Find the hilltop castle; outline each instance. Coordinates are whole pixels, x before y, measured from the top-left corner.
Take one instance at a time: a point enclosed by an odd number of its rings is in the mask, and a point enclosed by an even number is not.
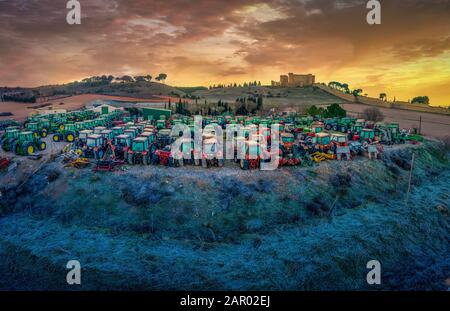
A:
[[[310,86],[314,84],[315,82],[315,75],[309,74],[298,74],[290,73],[287,75],[280,75],[280,81],[272,81],[272,86],[291,87],[297,87]]]

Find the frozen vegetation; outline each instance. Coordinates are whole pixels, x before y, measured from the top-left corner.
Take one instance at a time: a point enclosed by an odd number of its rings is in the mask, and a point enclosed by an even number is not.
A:
[[[311,168],[282,169],[270,172],[241,171],[234,164],[221,169],[147,167],[130,167],[115,173],[94,173],[90,170],[65,169],[58,161],[46,165],[20,188],[3,185],[0,209],[0,289],[31,290],[105,290],[170,290],[174,289],[225,290],[353,290],[375,289],[416,290],[445,290],[450,271],[450,252],[449,191],[450,183],[449,150],[444,145],[428,143],[419,147],[411,146],[386,150],[383,160],[375,161],[360,159],[350,162],[327,162]],[[80,260],[82,267],[82,286],[72,288],[66,284],[66,263],[73,259]],[[369,287],[366,282],[366,263],[373,259],[380,260],[382,267],[382,285]],[[409,203],[405,203],[413,151],[416,157]]]

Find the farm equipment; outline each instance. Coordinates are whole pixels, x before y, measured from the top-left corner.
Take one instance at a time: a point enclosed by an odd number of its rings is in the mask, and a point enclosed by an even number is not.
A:
[[[132,142],[132,146],[128,149],[127,154],[127,161],[129,165],[138,164],[148,165],[150,164],[150,160],[149,143],[147,138],[143,137],[136,137]]]
[[[313,139],[314,148],[316,151],[327,152],[331,149],[331,139],[330,134],[326,133],[317,133]]]
[[[340,161],[344,159],[347,160],[351,160],[351,153],[350,149],[348,145],[348,139],[346,135],[340,134],[332,134],[331,139],[331,151],[336,155],[336,159]]]
[[[335,155],[330,154],[318,151],[311,154],[311,157],[314,162],[319,163],[327,160],[331,160],[335,159]]]
[[[31,131],[35,137],[45,137],[48,135],[49,129],[48,127],[44,127],[43,128],[42,123],[34,122],[28,122],[25,127],[27,131]]]
[[[181,143],[180,148],[179,150],[171,150],[171,153],[169,161],[172,163],[173,160],[173,166],[177,167],[178,166],[184,166],[185,162],[187,164],[192,164],[193,160],[194,142],[190,139],[181,139]],[[176,157],[175,155],[176,152]]]
[[[362,143],[366,142],[367,143],[372,143],[375,139],[375,130],[373,129],[362,129],[362,131],[360,133],[359,139]]]
[[[83,147],[82,153],[85,158],[93,158],[98,160],[103,158],[105,151],[105,141],[103,137],[101,135],[97,134],[92,134],[87,137],[86,143]]]
[[[8,127],[5,132],[5,133],[2,138],[2,149],[7,152],[12,151],[14,151],[14,145],[13,147],[14,142],[18,139],[19,133],[19,132],[18,128],[14,127]]]
[[[78,129],[76,125],[72,123],[68,123],[70,124],[65,124],[64,129],[58,133],[54,134],[52,138],[54,142],[58,142],[62,141],[69,142],[74,142],[79,133]]]
[[[1,157],[0,155],[0,170],[2,170],[6,168],[10,165],[10,160],[7,158]]]
[[[112,147],[116,158],[122,160],[126,160],[126,157],[128,153],[128,151],[132,144],[132,140],[130,136],[128,135],[119,135],[114,138],[114,143]]]
[[[28,156],[34,154],[36,150],[40,150],[41,151],[46,149],[46,143],[39,138],[34,137],[33,133],[29,131],[25,131],[27,132],[20,132],[17,140],[13,142],[13,146],[12,151],[13,149],[15,153],[19,155]]]
[[[223,150],[218,150],[219,146],[216,136],[205,135],[207,136],[203,136],[203,150],[201,164],[203,168],[214,166],[221,167],[224,165]]]
[[[259,168],[261,163],[264,159],[262,151],[260,146],[257,141],[250,140],[246,140],[248,141],[243,142],[242,147],[243,148],[242,152],[244,156],[244,158],[240,160],[240,166],[242,170],[250,170],[257,169]]]

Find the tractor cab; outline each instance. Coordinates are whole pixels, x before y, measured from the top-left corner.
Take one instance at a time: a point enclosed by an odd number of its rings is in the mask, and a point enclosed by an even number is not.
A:
[[[25,128],[27,131],[31,131],[33,133],[34,137],[40,137],[39,126],[37,122],[30,122],[28,123],[27,123]]]
[[[336,133],[331,135],[331,142],[340,146],[346,146],[348,143],[348,139],[346,135],[342,134],[338,134]]]
[[[169,129],[163,129],[159,130],[156,136],[156,139],[158,144],[160,148],[164,148],[166,146],[171,144],[174,140],[174,139],[171,135],[171,130]]]
[[[282,149],[289,150],[291,150],[295,142],[295,138],[293,134],[289,133],[282,133],[280,138],[281,138]]]
[[[114,145],[117,146],[126,147],[130,147],[131,145],[131,137],[128,135],[122,134],[124,135],[119,135],[114,138]]]
[[[131,129],[128,129],[124,131],[124,135],[127,135],[131,137],[131,139],[133,139],[137,137],[137,135],[136,131]]]
[[[181,141],[180,145],[179,150],[171,150],[171,156],[173,159],[175,167],[180,165],[183,166],[185,161],[190,161],[192,164],[192,157],[194,149],[194,143],[192,139],[186,138],[182,138]]]
[[[112,130],[103,130],[100,134],[105,140],[106,141],[112,141],[114,137],[114,134]]]
[[[327,152],[331,147],[331,139],[330,134],[326,133],[319,133],[314,137],[313,142],[315,145],[315,149],[317,149],[323,152]]]
[[[94,134],[100,134],[105,130],[107,130],[107,128],[103,126],[98,126],[94,128]]]
[[[104,143],[104,139],[101,135],[97,134],[91,134],[93,135],[89,135],[87,138],[86,146],[89,148],[99,148],[103,147]]]
[[[138,137],[134,139],[133,139],[131,147],[131,149],[128,149],[127,154],[127,161],[129,165],[137,164],[150,165],[149,144],[147,138],[143,137]]]
[[[162,119],[156,121],[156,125],[157,129],[165,129],[166,127],[166,121],[164,120],[160,120]]]
[[[374,129],[363,129],[360,134],[360,140],[363,141],[371,141],[375,139],[375,133]]]
[[[80,141],[84,142],[85,144],[87,140],[87,138],[88,136],[93,134],[93,131],[91,130],[83,130],[79,132],[79,137]]]
[[[149,147],[149,143],[147,138],[143,137],[138,137],[134,139],[132,143],[132,151],[135,152],[140,153],[148,151]]]
[[[150,144],[155,142],[156,138],[154,133],[152,132],[144,132],[140,134],[139,137],[143,137],[147,138],[147,139],[149,143]]]
[[[114,127],[110,129],[113,131],[113,135],[116,136],[121,135],[125,132],[124,131],[123,127]]]
[[[316,134],[316,135],[320,133],[323,133],[324,131],[324,124],[322,123],[316,123],[311,126],[311,133]]]

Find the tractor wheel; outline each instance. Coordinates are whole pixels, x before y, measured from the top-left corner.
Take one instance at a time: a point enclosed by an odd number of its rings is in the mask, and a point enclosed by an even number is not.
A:
[[[53,134],[53,140],[54,142],[58,142],[62,139],[61,138],[59,134],[55,134],[54,136]]]
[[[194,159],[194,165],[196,166],[200,166],[200,160],[198,159]]]
[[[151,157],[152,161],[153,166],[154,165],[158,165],[159,163],[159,157],[155,154],[153,153]]]
[[[180,167],[183,167],[184,165],[184,159],[182,158],[178,160],[178,163]]]
[[[224,165],[224,159],[218,159],[218,165],[219,167],[223,167]]]
[[[28,156],[34,153],[35,151],[35,149],[32,143],[30,142],[28,143],[26,143],[23,147],[23,152],[25,156]]]
[[[46,149],[46,143],[44,141],[40,141],[38,144],[39,146],[39,150],[43,151],[44,150]]]
[[[249,168],[249,164],[248,160],[246,160],[242,159],[241,161],[240,159],[240,166],[242,170],[248,170]]]
[[[99,150],[97,154],[98,154],[98,158],[99,160],[103,159],[104,153],[104,151],[103,150]]]
[[[66,125],[63,124],[59,125],[59,129],[60,131],[64,131],[65,127],[65,126]]]
[[[128,153],[127,156],[127,161],[129,165],[133,165],[134,163],[133,158],[133,154]]]
[[[65,138],[66,141],[68,142],[72,142],[76,139],[75,138],[74,134],[70,133],[68,133]]]
[[[143,156],[143,164],[145,165],[149,165],[149,155],[147,154]]]
[[[48,133],[46,129],[43,129],[41,132],[41,137],[45,138],[46,137],[48,136]]]

